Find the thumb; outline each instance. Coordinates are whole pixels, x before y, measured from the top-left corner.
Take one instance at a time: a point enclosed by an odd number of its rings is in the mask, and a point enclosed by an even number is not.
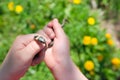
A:
[[[40,43],[37,43],[37,42],[33,40],[33,41],[30,42],[22,51],[25,57],[26,56],[29,58],[33,59],[34,56],[44,48],[44,45]]]
[[[53,22],[53,29],[57,38],[62,37],[64,35],[65,35],[60,23],[59,24],[58,19],[54,19]]]

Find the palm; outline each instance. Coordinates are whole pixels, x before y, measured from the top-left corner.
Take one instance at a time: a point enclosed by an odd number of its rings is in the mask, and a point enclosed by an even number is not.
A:
[[[66,57],[67,59],[66,55],[70,55],[67,53],[69,53],[67,49],[69,49],[68,45],[69,47],[69,45],[65,43],[67,42],[68,44],[68,41],[61,40],[60,42],[60,40],[55,38],[54,41],[54,45],[50,48],[48,48],[45,54],[45,63],[46,63],[48,67],[52,68],[53,67],[58,63],[60,63],[58,62],[65,59]],[[64,46],[63,47],[63,45],[64,45]],[[62,53],[64,54],[61,54]],[[63,59],[63,58],[64,58],[64,59]]]
[[[47,66],[51,68],[52,67],[56,64],[56,57],[57,59],[56,55],[56,51],[55,51],[57,47],[56,48],[57,45],[53,45],[52,47],[47,49],[45,53],[45,62],[47,65]],[[55,40],[54,43],[55,44]]]

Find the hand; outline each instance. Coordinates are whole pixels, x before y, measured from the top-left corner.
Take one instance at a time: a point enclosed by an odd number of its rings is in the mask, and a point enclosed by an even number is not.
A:
[[[50,39],[54,39],[54,45],[50,48],[48,48],[45,54],[45,59],[44,59],[46,64],[53,74],[55,78],[55,80],[87,80],[84,76],[78,69],[72,61],[69,54],[70,52],[69,41],[60,24],[57,19],[55,19],[49,23],[48,26],[47,25],[44,29],[44,32],[47,34]]]
[[[57,64],[66,64],[66,60],[69,61],[70,59],[70,57],[69,52],[70,54],[69,50],[70,52],[69,47],[69,41],[67,37],[62,28],[57,19],[55,19],[49,23],[48,26],[47,25],[44,29],[44,31],[50,39],[54,39],[54,45],[50,48],[48,48],[45,55],[45,59],[44,59],[48,67],[51,68],[55,67]]]
[[[42,35],[45,33],[41,33],[37,34],[33,34],[18,36],[14,42],[5,59],[2,65],[1,64],[0,73],[0,79],[3,80],[19,80],[25,73],[29,67],[29,66],[38,64],[43,60],[44,56],[44,54],[40,54],[43,52],[41,52],[44,47],[44,45],[40,43],[38,43],[34,40],[34,36],[37,35]],[[39,53],[39,56],[38,54],[36,58],[35,55],[39,52],[41,53]],[[51,42],[49,40],[51,39],[47,39],[47,44],[48,42],[48,41]]]

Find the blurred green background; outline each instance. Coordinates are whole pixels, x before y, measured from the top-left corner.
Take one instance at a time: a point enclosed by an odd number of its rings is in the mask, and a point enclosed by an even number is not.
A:
[[[119,21],[120,4],[119,6],[120,1],[118,0],[0,0],[0,62],[1,64],[3,60],[13,42],[16,37],[17,36],[23,34],[28,34],[36,32],[41,29],[50,21],[54,18],[58,18],[61,24],[63,19],[67,19],[67,23],[65,25],[64,29],[69,38],[71,47],[71,57],[78,67],[89,80],[119,80],[120,74],[120,52],[119,48],[117,48],[111,34],[106,31],[106,29],[102,29],[100,25],[103,20],[111,20],[111,19],[115,22]],[[30,68],[26,74],[21,80],[52,80],[54,79],[48,68],[46,66],[44,62],[37,66],[33,67]]]

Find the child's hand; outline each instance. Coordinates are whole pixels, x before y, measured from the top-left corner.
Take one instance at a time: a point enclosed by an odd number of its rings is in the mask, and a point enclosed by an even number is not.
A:
[[[50,39],[54,39],[54,43],[52,47],[47,49],[47,50],[45,54],[45,59],[44,59],[46,64],[53,74],[53,75],[55,78],[55,80],[87,80],[78,69],[72,61],[69,54],[70,52],[70,50],[69,41],[60,24],[57,19],[55,19],[49,24],[48,25],[48,26],[44,28],[44,32],[47,34]]]
[[[18,36],[14,42],[5,59],[2,65],[1,64],[0,75],[0,79],[3,80],[19,80],[21,76],[22,77],[24,75],[27,70],[28,70],[29,66],[38,64],[43,60],[44,56],[43,52],[41,55],[40,51],[44,48],[44,45],[42,43],[38,43],[34,40],[34,36],[37,35],[43,35],[44,38],[45,34],[41,29],[41,33],[37,34],[33,34]],[[51,41],[50,40],[47,36],[46,38],[47,44]],[[38,52],[39,54],[36,58],[35,56]]]
[[[7,55],[2,65],[1,64],[0,73],[0,79],[3,80],[19,80],[25,73],[28,70],[29,66],[39,64],[44,58],[44,60],[48,67],[52,72],[56,80],[86,80],[86,78],[80,72],[76,67],[72,61],[69,54],[70,52],[69,47],[69,43],[68,39],[63,30],[57,19],[55,19],[49,23],[44,29],[40,31],[36,34],[33,34],[25,35],[17,37]],[[54,39],[54,43],[52,47],[47,49],[44,53],[43,50],[45,47],[45,45],[41,43],[39,43],[34,40],[34,36],[36,36],[37,35],[41,35],[46,41],[47,46],[51,41],[51,39]],[[34,56],[38,55],[37,56],[37,57]]]
[[[50,24],[46,27],[44,28],[44,32],[48,35],[50,39],[54,39],[54,43],[52,47],[47,49],[45,56],[45,61],[48,67],[52,69],[53,68],[58,65],[62,64],[66,64],[66,61],[67,63],[70,59],[70,57],[69,52],[70,54],[69,50],[70,52],[69,47],[69,42],[66,35],[63,30],[57,19],[55,19],[50,23],[52,24]]]

